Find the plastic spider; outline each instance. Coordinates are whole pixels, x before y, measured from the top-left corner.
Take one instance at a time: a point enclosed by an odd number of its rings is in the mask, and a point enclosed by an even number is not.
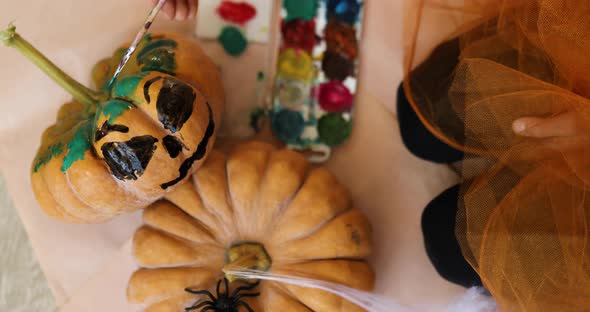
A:
[[[242,293],[240,292],[251,290],[259,285],[260,281],[248,286],[243,286],[235,289],[233,293],[229,296],[229,283],[226,277],[224,280],[225,290],[222,294],[220,291],[222,280],[218,281],[216,289],[217,298],[210,292],[206,290],[195,291],[188,288],[185,289],[186,292],[197,295],[206,295],[210,300],[201,302],[197,301],[193,306],[185,308],[185,311],[190,311],[202,308],[201,312],[209,311],[226,312],[238,312],[240,305],[250,312],[255,312],[245,301],[241,299],[248,297],[256,297],[260,295],[260,293]]]

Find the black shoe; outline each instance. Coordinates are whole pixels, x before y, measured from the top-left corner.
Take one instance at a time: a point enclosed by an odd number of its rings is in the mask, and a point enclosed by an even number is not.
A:
[[[437,163],[453,163],[462,160],[464,156],[463,152],[448,145],[433,135],[423,124],[418,117],[408,101],[403,88],[403,84],[398,88],[397,99],[397,112],[402,140],[407,149],[414,155],[419,158]]]
[[[460,184],[447,190],[431,201],[425,209],[422,216],[422,228],[425,246],[428,257],[438,273],[445,279],[453,283],[466,287],[483,286],[480,277],[466,260],[462,253],[455,233],[457,209],[459,197]]]

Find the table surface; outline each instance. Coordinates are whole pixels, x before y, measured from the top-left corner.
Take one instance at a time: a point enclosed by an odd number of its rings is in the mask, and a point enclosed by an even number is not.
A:
[[[362,54],[359,96],[357,100],[353,134],[349,142],[337,149],[327,166],[351,189],[355,203],[367,213],[374,227],[375,252],[371,260],[377,271],[376,292],[405,303],[446,303],[463,293],[463,289],[447,283],[436,274],[424,251],[420,226],[421,211],[431,198],[456,182],[457,176],[446,167],[424,162],[410,155],[401,142],[394,111],[396,85],[402,80],[402,63],[403,1],[386,1],[376,0],[368,3]],[[121,262],[128,261],[126,245],[134,230],[140,223],[140,213],[126,215],[103,225],[67,225],[50,219],[41,212],[31,191],[28,171],[42,131],[54,121],[57,108],[70,97],[13,50],[0,47],[0,169],[6,181],[10,201],[4,191],[0,191],[0,220],[18,213],[56,303],[64,311],[79,309],[86,311],[103,310],[105,301],[124,300],[124,282],[118,284],[99,278],[104,274],[124,276],[129,272],[119,273]],[[19,32],[75,78],[84,83],[89,83],[89,71],[93,63],[110,54],[117,45],[130,39],[144,18],[148,8],[145,0],[79,0],[75,1],[21,0],[0,3],[0,26],[15,20]],[[227,87],[250,83],[231,72],[233,66],[244,66],[244,59],[231,59],[223,56],[219,44],[207,41],[203,46],[221,66]],[[23,270],[21,263],[0,257],[1,290],[20,283],[20,279],[38,276],[36,269]],[[232,88],[233,94],[228,103],[228,119],[237,121],[251,105],[238,103],[241,93],[252,91]],[[194,21],[179,24],[158,20],[154,28],[190,34],[194,31]],[[1,243],[28,246],[23,235],[12,234],[0,237]],[[252,45],[245,57],[256,64],[257,51],[265,46]],[[42,279],[31,278],[40,297],[44,297]],[[4,233],[19,233],[17,221],[9,231],[0,226]],[[30,249],[24,248],[21,257],[33,259]],[[5,311],[1,304],[6,293],[0,290],[0,310]],[[103,293],[90,293],[102,286]],[[109,291],[120,293],[111,298]],[[91,300],[100,306],[95,306],[84,300]],[[243,130],[232,128],[237,134]]]

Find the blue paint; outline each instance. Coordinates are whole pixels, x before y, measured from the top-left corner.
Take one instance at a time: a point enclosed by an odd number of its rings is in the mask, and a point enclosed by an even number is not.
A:
[[[274,133],[278,138],[284,142],[289,143],[294,143],[300,137],[304,130],[305,126],[305,121],[301,113],[293,111],[286,109],[282,109],[280,112],[272,114],[271,119],[271,126]]]
[[[362,7],[362,1],[358,0],[329,0],[327,8],[328,10],[328,18],[334,18],[342,22],[347,23],[353,25],[359,21],[359,19]]]

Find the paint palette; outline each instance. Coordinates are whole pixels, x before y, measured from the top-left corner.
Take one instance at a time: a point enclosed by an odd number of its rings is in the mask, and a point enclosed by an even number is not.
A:
[[[273,133],[291,148],[306,152],[312,162],[323,162],[329,158],[333,147],[340,145],[351,135],[354,97],[357,89],[357,81],[359,46],[362,24],[362,14],[363,0],[284,0],[281,16],[281,40],[270,115]]]

